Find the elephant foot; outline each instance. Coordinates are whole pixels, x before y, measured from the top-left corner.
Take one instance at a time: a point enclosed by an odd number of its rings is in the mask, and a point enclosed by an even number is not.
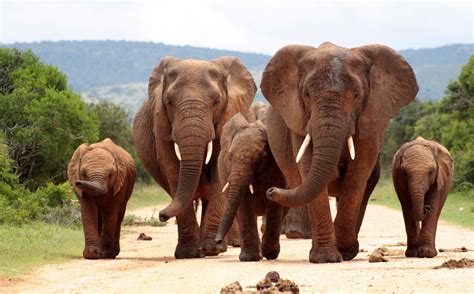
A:
[[[92,245],[88,246],[87,245],[83,251],[83,257],[86,259],[100,259],[101,257],[101,250],[98,246]]]
[[[421,245],[423,246],[419,246],[418,250],[417,255],[419,258],[432,258],[436,256],[437,256],[437,251],[433,245]]]
[[[357,240],[349,246],[347,247],[339,247],[338,245],[338,250],[341,254],[344,261],[348,261],[351,260],[356,257],[359,251],[359,243]]]
[[[343,260],[342,256],[339,252],[335,247],[319,247],[317,248],[312,248],[310,252],[309,259],[310,263],[333,263],[340,262]]]
[[[108,250],[103,250],[101,254],[101,258],[104,259],[115,259],[118,254],[117,255],[116,250],[112,249]]]
[[[229,246],[236,247],[240,247],[240,239],[239,232],[237,231],[229,231],[227,235],[226,234],[227,243]]]
[[[202,253],[206,256],[215,256],[219,254],[227,251],[227,243],[226,241],[222,242],[216,242],[214,238],[206,238],[202,243],[201,247],[200,248]]]
[[[268,260],[272,260],[277,259],[280,251],[280,246],[278,243],[277,246],[268,246],[262,245],[262,251],[263,257],[264,257]]]
[[[418,246],[408,246],[405,252],[405,256],[408,257],[417,257],[418,255]]]
[[[176,259],[200,258],[204,257],[205,255],[201,251],[198,245],[196,244],[184,244],[178,243],[175,250],[175,254],[174,254]]]
[[[244,250],[242,249],[240,254],[239,256],[239,260],[243,262],[258,261],[262,259],[262,257],[259,252],[257,249],[257,251],[253,250]]]

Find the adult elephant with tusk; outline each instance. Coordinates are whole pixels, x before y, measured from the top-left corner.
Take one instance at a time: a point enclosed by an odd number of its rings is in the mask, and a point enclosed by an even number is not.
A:
[[[172,198],[172,202],[159,213],[160,220],[164,221],[176,216],[178,225],[178,242],[175,252],[175,258],[193,258],[208,255],[215,255],[226,250],[227,243],[217,244],[214,238],[225,207],[225,199],[220,188],[217,167],[217,156],[220,150],[220,138],[224,124],[237,112],[247,113],[256,91],[256,85],[250,73],[238,59],[233,57],[223,57],[209,61],[193,60],[182,60],[166,56],[154,69],[149,80],[148,97],[137,113],[134,122],[134,140],[138,155],[145,167],[157,182]],[[198,225],[192,204],[193,199],[202,199],[201,231]],[[232,231],[237,239],[232,241],[232,245],[238,245],[238,233],[235,225]]]
[[[272,152],[286,179],[289,190],[273,187],[267,190],[267,197],[283,205],[291,207],[308,204],[313,240],[309,261],[318,263],[335,262],[354,259],[358,252],[358,233],[369,196],[378,180],[378,158],[388,123],[398,112],[400,108],[411,102],[415,97],[418,87],[412,68],[397,52],[383,45],[371,45],[348,49],[326,42],[317,47],[292,45],[282,48],[272,57],[263,74],[261,85],[262,92],[271,105],[267,120],[267,133]],[[338,197],[338,211],[333,225],[327,195]]]

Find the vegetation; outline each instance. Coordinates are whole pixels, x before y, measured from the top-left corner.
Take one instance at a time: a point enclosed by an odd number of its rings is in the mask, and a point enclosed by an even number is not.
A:
[[[441,215],[441,220],[447,221],[454,224],[471,229],[474,229],[474,189],[459,191],[450,193],[443,208]],[[392,179],[388,176],[384,176],[380,180],[373,193],[370,199],[370,204],[382,205],[396,209],[401,210],[401,206],[393,186]],[[404,218],[400,212],[400,219]]]
[[[383,166],[387,173],[391,165],[391,161],[395,152],[404,143],[412,140],[419,136],[441,143],[449,150],[454,160],[455,172],[452,191],[465,191],[474,189],[474,54],[462,69],[458,79],[450,83],[447,88],[446,95],[438,102],[421,102],[416,100],[402,110],[389,126],[381,158]]]
[[[30,270],[34,267],[44,264],[60,262],[75,259],[82,258],[83,241],[83,234],[82,230],[75,228],[70,228],[63,226],[46,224],[42,222],[34,222],[26,225],[15,226],[0,224],[0,276],[14,276]]]
[[[133,193],[130,199],[127,204],[127,209],[131,209],[143,207],[148,207],[160,205],[169,203],[171,200],[170,196],[160,187],[156,184],[148,184],[136,183]]]
[[[237,56],[250,70],[257,81],[260,77],[262,72],[270,57],[269,55],[186,46],[175,46],[149,42],[109,41],[63,41],[55,42],[17,43],[5,46],[26,49],[30,48],[46,62],[57,66],[67,74],[74,89],[83,92],[87,92],[93,96],[111,99],[118,103],[115,99],[122,101],[134,112],[137,106],[122,97],[134,97],[134,101],[143,99],[146,88],[146,83],[153,68],[163,56],[171,55],[181,58],[211,59],[227,55]],[[415,70],[421,88],[418,96],[421,101],[430,99],[439,100],[442,96],[448,82],[455,79],[460,68],[474,52],[474,44],[457,44],[436,48],[412,50],[403,50],[399,52],[408,60]],[[96,90],[105,86],[111,87],[103,97]],[[130,84],[142,83],[140,90],[135,87],[121,87]],[[263,99],[261,93],[257,92],[257,100]]]

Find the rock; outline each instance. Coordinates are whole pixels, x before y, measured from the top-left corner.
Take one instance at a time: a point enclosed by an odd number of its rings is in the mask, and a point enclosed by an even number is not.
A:
[[[141,240],[148,241],[152,240],[152,237],[148,236],[144,233],[141,233],[137,239],[137,240]]]
[[[278,272],[274,271],[271,271],[266,274],[265,278],[270,280],[270,281],[274,283],[278,282],[278,281],[280,278],[280,276]]]
[[[242,292],[242,287],[238,281],[236,281],[222,288],[221,289],[220,293],[223,294],[231,294],[238,293]]]
[[[460,260],[456,260],[452,259],[445,262],[440,266],[434,267],[436,269],[447,268],[451,269],[460,268],[474,268],[474,259],[463,258]]]

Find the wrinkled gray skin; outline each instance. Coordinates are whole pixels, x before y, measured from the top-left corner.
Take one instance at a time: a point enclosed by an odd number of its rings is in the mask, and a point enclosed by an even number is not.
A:
[[[426,257],[431,258],[437,255],[437,251],[435,247],[435,242],[437,223],[443,206],[449,192],[451,186],[454,168],[452,159],[447,149],[443,146],[436,142],[426,140],[419,136],[417,139],[403,145],[396,153],[392,165],[392,175],[394,186],[402,207],[407,237],[407,249],[405,253],[406,257]]]
[[[81,212],[85,241],[85,247],[83,251],[83,257],[87,259],[114,258],[120,253],[119,241],[121,224],[126,208],[126,204],[131,195],[135,183],[136,171],[133,159],[126,151],[109,139],[91,145],[81,144],[74,153],[68,165],[68,178],[72,185],[81,205]]]
[[[220,149],[220,139],[224,124],[237,112],[247,113],[256,91],[256,86],[251,75],[242,63],[236,57],[224,57],[208,61],[187,59],[183,60],[167,56],[153,69],[148,86],[148,97],[135,116],[133,132],[137,153],[144,166],[157,182],[173,199],[171,203],[159,213],[160,220],[165,221],[172,217],[176,217],[178,226],[178,242],[175,252],[175,258],[195,258],[207,255],[216,255],[226,250],[227,246],[226,242],[218,246],[214,240],[218,226],[225,208],[225,196],[221,193],[217,168],[217,159]],[[199,227],[192,203],[196,199],[202,200],[202,214]],[[236,225],[232,231],[237,239],[227,240],[233,245],[238,245],[238,233]],[[208,153],[210,144],[212,142],[212,152]],[[180,160],[175,150],[179,150]],[[209,162],[205,163],[207,157]]]
[[[274,186],[267,191],[267,197],[287,207],[295,207],[307,204],[312,231],[312,246],[309,256],[310,262],[318,263],[335,262],[353,259],[359,251],[358,232],[365,210],[371,177],[377,179],[377,164],[385,133],[390,119],[397,115],[400,108],[408,104],[415,98],[418,88],[413,70],[403,57],[391,48],[381,45],[369,45],[348,49],[326,42],[317,47],[298,45],[283,46],[271,59],[264,70],[261,83],[262,92],[271,105],[267,119],[267,135],[272,153],[285,177],[289,190]],[[329,206],[328,195],[339,198],[337,215],[333,223]],[[298,164],[295,159],[304,139],[309,135],[309,145]],[[355,158],[351,158],[348,146],[351,137],[355,149]]]
[[[257,261],[262,259],[262,255],[269,260],[278,258],[280,250],[279,238],[283,214],[283,207],[265,197],[266,190],[273,185],[284,185],[283,177],[269,149],[264,122],[268,106],[258,103],[252,106],[248,119],[239,113],[235,115],[226,123],[221,140],[222,148],[219,157],[219,173],[222,187],[229,183],[226,193],[228,197],[228,204],[216,236],[216,241],[221,242],[231,225],[236,215],[238,216],[241,245],[240,261]],[[258,235],[257,220],[258,215],[266,215],[266,227],[263,233],[262,244]],[[249,184],[253,189],[253,195],[250,189]]]

